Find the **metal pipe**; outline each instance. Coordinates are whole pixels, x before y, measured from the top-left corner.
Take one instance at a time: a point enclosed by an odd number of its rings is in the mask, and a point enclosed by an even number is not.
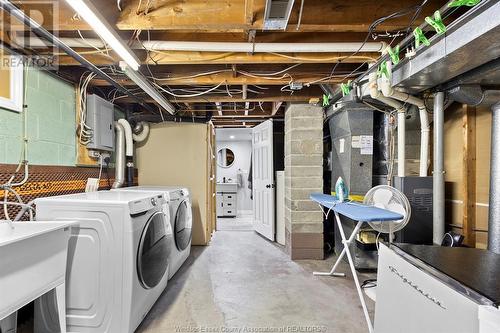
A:
[[[129,122],[125,119],[121,119],[117,121],[124,129],[125,140],[126,170],[126,174],[127,186],[132,186],[133,184],[134,171],[133,148],[133,138],[132,129]]]
[[[136,133],[135,134],[133,130],[132,136],[134,141],[139,143],[143,141],[148,137],[150,129],[149,123],[147,122],[140,122],[135,126],[140,128],[140,130]]]
[[[433,243],[437,245],[441,244],[445,233],[445,195],[444,164],[444,92],[439,92],[435,94],[434,103],[434,141],[433,186]]]
[[[500,254],[500,143],[500,102],[492,106],[492,123],[491,136],[490,179],[489,217],[488,226],[488,249],[493,252]]]
[[[60,39],[48,31],[35,21],[28,16],[9,1],[3,0],[0,3],[0,8],[1,8],[30,28],[33,33],[40,37],[45,39],[54,45],[60,48],[69,55],[79,62],[84,67],[97,75],[109,83],[120,92],[132,98],[148,111],[156,113],[157,111],[130,91],[118,83],[112,78],[82,56],[77,52],[67,45]]]
[[[112,188],[118,188],[122,187],[125,181],[125,132],[123,126],[119,123],[115,121],[114,127],[116,132],[115,139],[115,180],[113,184],[112,183]]]

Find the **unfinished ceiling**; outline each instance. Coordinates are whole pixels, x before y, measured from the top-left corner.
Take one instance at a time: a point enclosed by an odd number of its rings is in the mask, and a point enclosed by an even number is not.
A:
[[[128,44],[143,64],[140,70],[165,96],[177,109],[176,116],[204,121],[211,120],[218,127],[252,126],[270,117],[282,118],[285,104],[289,102],[319,103],[323,93],[319,84],[335,85],[355,76],[380,56],[380,42],[393,42],[402,38],[436,9],[443,5],[443,1],[432,1],[412,0],[394,1],[390,0],[328,1],[321,0],[271,1],[262,0],[136,0],[100,1],[94,0],[93,4]],[[97,35],[64,1],[59,0],[57,12],[48,10],[42,13],[44,27],[52,32],[85,57],[139,97],[159,110],[155,102],[118,69],[119,57],[105,46]],[[95,78],[89,85],[91,91],[107,98],[132,113],[146,117],[151,121],[160,120],[159,112],[147,111],[132,98],[124,96],[103,79]],[[76,83],[87,72],[74,58],[62,53],[57,58],[58,74]],[[14,29],[3,34],[1,39],[13,48],[20,37],[29,37],[20,22]],[[12,1],[28,13],[45,8],[36,6],[37,1]],[[376,20],[404,9],[406,14],[385,20],[369,34],[369,27]],[[54,51],[36,48],[36,52],[41,54]],[[269,49],[269,43],[291,43],[275,45]],[[342,43],[332,48],[327,43]],[[305,45],[296,43],[318,43]],[[306,52],[301,47],[310,48]],[[57,23],[46,24],[52,20]]]

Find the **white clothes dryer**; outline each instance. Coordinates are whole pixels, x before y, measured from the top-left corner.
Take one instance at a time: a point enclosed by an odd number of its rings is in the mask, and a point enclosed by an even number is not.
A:
[[[164,206],[167,202],[162,192],[127,192],[102,191],[91,193],[85,193],[36,199],[37,220],[74,220],[79,222],[79,226],[70,239],[70,249],[68,255],[68,270],[66,280],[67,328],[69,332],[116,333],[133,333],[166,287],[168,279],[170,253],[174,242],[169,216],[164,213]],[[35,317],[35,331],[44,333],[57,332],[57,314],[50,312],[56,299],[50,294],[37,301]]]

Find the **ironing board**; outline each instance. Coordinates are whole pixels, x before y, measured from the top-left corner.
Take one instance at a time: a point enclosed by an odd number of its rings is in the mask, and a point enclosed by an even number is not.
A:
[[[340,202],[333,196],[320,193],[314,193],[309,196],[311,200],[319,204],[326,218],[332,210],[335,215],[335,219],[340,233],[343,245],[343,249],[332,268],[329,272],[314,272],[313,275],[324,276],[338,276],[345,277],[345,273],[337,273],[336,270],[344,255],[347,255],[348,260],[361,304],[368,327],[370,333],[373,333],[373,326],[369,316],[351,254],[348,246],[354,241],[364,222],[387,222],[400,220],[405,217],[401,214],[356,202]],[[340,220],[340,214],[353,220],[358,221],[351,235],[346,239],[345,233]],[[326,212],[323,207],[327,208]]]

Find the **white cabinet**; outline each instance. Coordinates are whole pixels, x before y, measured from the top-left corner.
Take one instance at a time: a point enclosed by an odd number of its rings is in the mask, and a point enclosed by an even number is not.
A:
[[[217,184],[217,217],[236,217],[237,213],[237,184],[225,183],[223,184]]]

